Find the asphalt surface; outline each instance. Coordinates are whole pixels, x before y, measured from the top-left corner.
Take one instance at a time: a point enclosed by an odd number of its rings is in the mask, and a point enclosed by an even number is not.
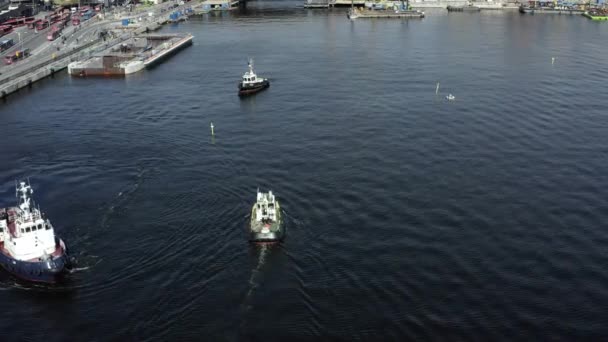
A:
[[[2,57],[22,49],[29,49],[31,56],[7,66],[3,58],[0,62],[0,83],[5,78],[32,67],[55,54],[59,55],[98,38],[101,31],[113,29],[120,25],[122,18],[132,18],[142,22],[156,21],[160,18],[169,14],[175,2],[169,2],[157,6],[138,8],[130,12],[118,9],[106,12],[102,21],[96,16],[87,21],[83,21],[77,26],[72,26],[71,19],[63,30],[61,36],[53,41],[47,41],[47,34],[50,28],[38,31],[24,27],[17,28],[11,33],[0,38],[0,40],[13,39],[15,45],[2,53]],[[194,4],[187,3],[175,9],[180,9]],[[37,16],[43,17],[51,12],[37,14]]]

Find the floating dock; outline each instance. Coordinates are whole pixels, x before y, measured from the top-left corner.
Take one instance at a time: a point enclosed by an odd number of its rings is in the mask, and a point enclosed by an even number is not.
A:
[[[141,35],[108,47],[108,48],[92,57],[82,61],[78,61],[68,64],[68,74],[81,77],[94,76],[122,76],[134,73],[146,68],[154,65],[183,48],[192,44],[192,40],[193,36],[189,34],[176,34],[174,35]]]
[[[608,10],[604,10],[600,11],[598,10],[596,11],[592,11],[584,12],[582,15],[592,20],[599,21],[604,21],[608,20]]]
[[[403,11],[395,10],[377,10],[359,9],[355,8],[348,11],[347,17],[350,19],[367,18],[424,18],[425,13],[417,10],[401,10]]]

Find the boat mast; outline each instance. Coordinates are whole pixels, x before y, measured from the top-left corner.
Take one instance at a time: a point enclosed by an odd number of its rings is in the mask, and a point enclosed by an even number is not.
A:
[[[29,195],[33,193],[32,188],[24,182],[20,182],[20,183],[16,190],[17,190],[18,196],[20,195],[19,200],[19,207],[23,214],[25,219],[29,219],[31,216],[30,200]]]

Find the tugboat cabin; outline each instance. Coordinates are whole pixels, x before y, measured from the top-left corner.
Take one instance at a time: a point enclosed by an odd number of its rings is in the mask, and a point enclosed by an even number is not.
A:
[[[264,223],[271,223],[277,221],[277,214],[275,202],[275,197],[271,190],[267,193],[262,193],[258,191],[257,195],[256,212],[256,221]]]
[[[22,193],[19,199],[20,202],[19,207],[6,208],[0,209],[0,251],[18,260],[28,260],[37,259],[43,254],[51,255],[56,252],[57,248],[53,228],[49,221],[44,219],[40,211],[36,208],[32,208],[31,200],[28,196],[31,191],[31,188],[22,184],[22,188],[18,189]]]

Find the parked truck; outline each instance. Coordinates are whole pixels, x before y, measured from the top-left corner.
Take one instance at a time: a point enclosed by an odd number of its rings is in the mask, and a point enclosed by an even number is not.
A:
[[[26,49],[22,50],[18,50],[13,53],[9,54],[4,57],[5,64],[9,65],[14,63],[25,58],[29,57],[30,55],[29,49]]]

